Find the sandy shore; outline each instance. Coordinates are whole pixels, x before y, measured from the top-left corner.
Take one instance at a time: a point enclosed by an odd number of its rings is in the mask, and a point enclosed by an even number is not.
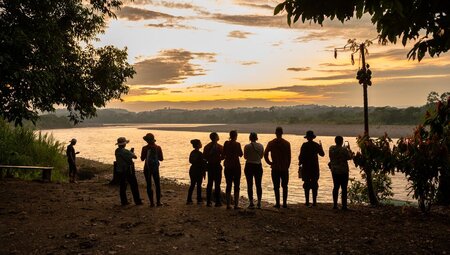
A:
[[[168,180],[162,182],[163,207],[150,208],[145,193],[145,187],[139,174],[140,192],[145,201],[143,206],[128,205],[124,207],[119,205],[118,187],[108,185],[109,175],[98,175],[94,178],[74,184],[62,183],[44,183],[11,179],[0,180],[0,254],[207,254],[447,254],[450,250],[450,212],[448,208],[434,207],[431,215],[425,216],[415,207],[403,207],[383,206],[375,208],[351,205],[351,211],[332,210],[330,204],[320,204],[312,209],[300,204],[290,204],[288,209],[276,209],[266,203],[261,210],[227,210],[223,207],[218,208],[185,204],[187,187]],[[80,166],[92,170],[97,166]],[[248,206],[244,199],[241,206]],[[111,166],[101,166],[107,169]]]
[[[144,129],[160,130],[181,131],[210,132],[228,132],[231,130],[236,130],[241,133],[257,132],[258,133],[272,134],[277,126],[282,126],[286,134],[303,135],[305,134],[307,130],[313,130],[317,136],[336,136],[336,135],[356,137],[364,133],[364,125],[337,125],[315,124],[293,124],[279,125],[272,123],[256,123],[254,124],[235,124],[213,125],[207,125],[196,127],[157,127],[141,128]],[[372,137],[378,137],[383,135],[386,133],[392,138],[398,138],[413,134],[414,126],[394,125],[375,125],[369,127],[369,132]]]

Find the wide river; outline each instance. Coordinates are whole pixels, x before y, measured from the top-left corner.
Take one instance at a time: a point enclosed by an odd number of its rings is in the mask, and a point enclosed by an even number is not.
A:
[[[112,163],[115,159],[114,155],[116,139],[122,135],[131,141],[126,148],[135,148],[135,152],[139,157],[141,149],[146,143],[142,138],[147,132],[151,132],[155,135],[156,143],[162,147],[164,158],[160,168],[161,176],[177,180],[182,183],[189,183],[189,177],[188,173],[190,164],[188,160],[192,147],[190,143],[191,139],[200,139],[205,146],[209,141],[209,133],[205,132],[173,131],[164,131],[153,129],[158,127],[175,126],[190,127],[201,126],[197,124],[141,124],[137,125],[93,127],[64,129],[43,130],[44,133],[51,133],[58,141],[67,142],[72,138],[76,138],[78,142],[75,147],[76,151],[80,151],[79,156],[106,163]],[[290,168],[289,191],[288,202],[293,203],[304,203],[304,198],[301,180],[297,177],[298,161],[298,156],[301,145],[305,140],[302,135],[283,135],[291,143],[292,155],[292,163]],[[318,202],[332,202],[332,177],[327,165],[329,161],[328,148],[334,144],[334,137],[328,136],[320,136],[315,139],[322,142],[325,152],[325,157],[319,157],[320,171]],[[414,201],[407,193],[406,187],[407,183],[402,173],[392,176],[394,198],[399,200]],[[263,201],[274,202],[273,186],[271,180],[269,166],[263,161]],[[274,134],[258,134],[259,142],[266,146],[268,142],[274,138]],[[360,172],[350,160],[350,177],[360,180]],[[247,190],[245,177],[242,173],[241,182],[241,196],[247,197]],[[353,152],[357,150],[355,137],[345,137],[344,139],[349,142]],[[238,140],[243,146],[248,143],[248,133],[238,135]],[[228,137],[228,133],[219,133],[221,145]],[[137,159],[135,162],[137,170],[142,170],[144,163]],[[242,170],[246,160],[241,158]],[[225,181],[223,177],[222,190],[225,190]]]

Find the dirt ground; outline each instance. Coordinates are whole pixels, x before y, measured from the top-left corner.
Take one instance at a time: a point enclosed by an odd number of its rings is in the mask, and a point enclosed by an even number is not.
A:
[[[352,205],[350,211],[332,210],[330,204],[320,204],[316,207],[309,208],[299,204],[292,204],[286,209],[274,209],[271,204],[265,204],[261,210],[255,209],[229,210],[201,205],[186,205],[187,187],[165,180],[162,184],[164,206],[150,208],[142,181],[140,189],[141,195],[145,200],[142,206],[129,205],[124,207],[119,204],[118,187],[108,185],[108,177],[98,176],[90,180],[81,181],[77,184],[59,183],[45,183],[12,179],[0,179],[0,254],[446,254],[450,253],[450,216],[449,209],[435,207],[430,215],[422,215],[417,208],[385,206],[376,208]],[[241,206],[246,207],[248,202],[243,201]]]

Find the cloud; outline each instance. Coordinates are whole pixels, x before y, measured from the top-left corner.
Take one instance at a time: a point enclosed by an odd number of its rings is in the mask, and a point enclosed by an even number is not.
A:
[[[248,37],[246,36],[253,34],[249,32],[240,31],[236,30],[233,31],[229,32],[228,37],[232,38],[236,38],[243,39]]]
[[[128,93],[127,95],[130,96],[134,96],[151,95],[156,95],[163,91],[169,90],[167,88],[163,87],[157,87],[143,86],[141,87],[132,87]]]
[[[161,28],[178,29],[186,29],[190,30],[190,29],[194,30],[198,29],[197,28],[190,26],[183,25],[174,23],[166,22],[165,23],[149,24],[145,25],[146,27],[157,28]]]
[[[245,15],[232,15],[216,13],[214,14],[210,14],[208,18],[215,20],[220,21],[231,24],[247,26],[260,27],[274,27],[289,28],[286,22],[286,18],[283,16],[253,15],[255,14]]]
[[[160,51],[158,55],[152,58],[146,59],[134,64],[134,67],[137,73],[133,79],[128,82],[129,85],[152,85],[175,84],[180,83],[189,77],[205,75],[207,71],[197,64],[190,63],[191,61],[197,59],[209,62],[215,62],[215,58],[216,54],[214,53],[192,52],[181,49],[172,49],[170,50],[166,50]]]
[[[257,64],[260,62],[254,61],[241,61],[239,62],[241,65],[248,66]]]
[[[310,67],[291,67],[286,69],[289,71],[291,71],[300,72],[307,71],[311,69]]]
[[[130,21],[146,20],[155,19],[172,19],[177,17],[171,15],[159,12],[138,8],[126,6],[120,9],[116,14],[118,18],[126,19]]]
[[[336,63],[338,64],[334,63],[322,63],[318,65],[320,66],[331,67],[336,67],[349,66],[352,64],[348,63]]]
[[[272,91],[293,92],[301,95],[308,96],[312,96],[327,95],[348,92],[353,89],[354,85],[340,84],[338,85],[330,85],[324,86],[326,85],[312,86],[301,85],[285,86],[275,87],[271,88],[249,89],[242,89],[239,91],[248,92],[263,92]]]
[[[196,85],[187,87],[187,89],[208,89],[221,88],[222,86],[223,85],[219,85],[203,84],[199,84],[201,85]]]
[[[267,4],[262,4],[246,3],[239,3],[239,5],[244,6],[255,8],[263,9],[271,11],[272,14],[273,12],[275,7],[271,6]]]
[[[170,93],[184,93],[182,91],[178,90],[172,90],[174,91],[170,91]]]

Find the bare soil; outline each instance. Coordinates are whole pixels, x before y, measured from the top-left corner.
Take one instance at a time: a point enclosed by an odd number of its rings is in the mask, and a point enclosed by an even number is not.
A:
[[[46,183],[9,179],[0,180],[0,254],[446,254],[450,253],[450,212],[449,208],[435,207],[430,215],[423,215],[416,207],[405,207],[383,206],[375,208],[352,205],[350,211],[333,210],[330,204],[320,204],[312,209],[300,204],[292,204],[286,209],[277,209],[266,203],[261,209],[226,210],[224,206],[218,208],[201,205],[186,205],[187,187],[168,180],[163,180],[162,185],[164,206],[151,208],[148,203],[143,182],[139,175],[141,197],[145,198],[143,206],[120,206],[117,186],[108,185],[110,176],[102,174],[90,180],[81,181],[77,184],[59,183]],[[241,204],[245,208],[248,204],[244,199]]]

